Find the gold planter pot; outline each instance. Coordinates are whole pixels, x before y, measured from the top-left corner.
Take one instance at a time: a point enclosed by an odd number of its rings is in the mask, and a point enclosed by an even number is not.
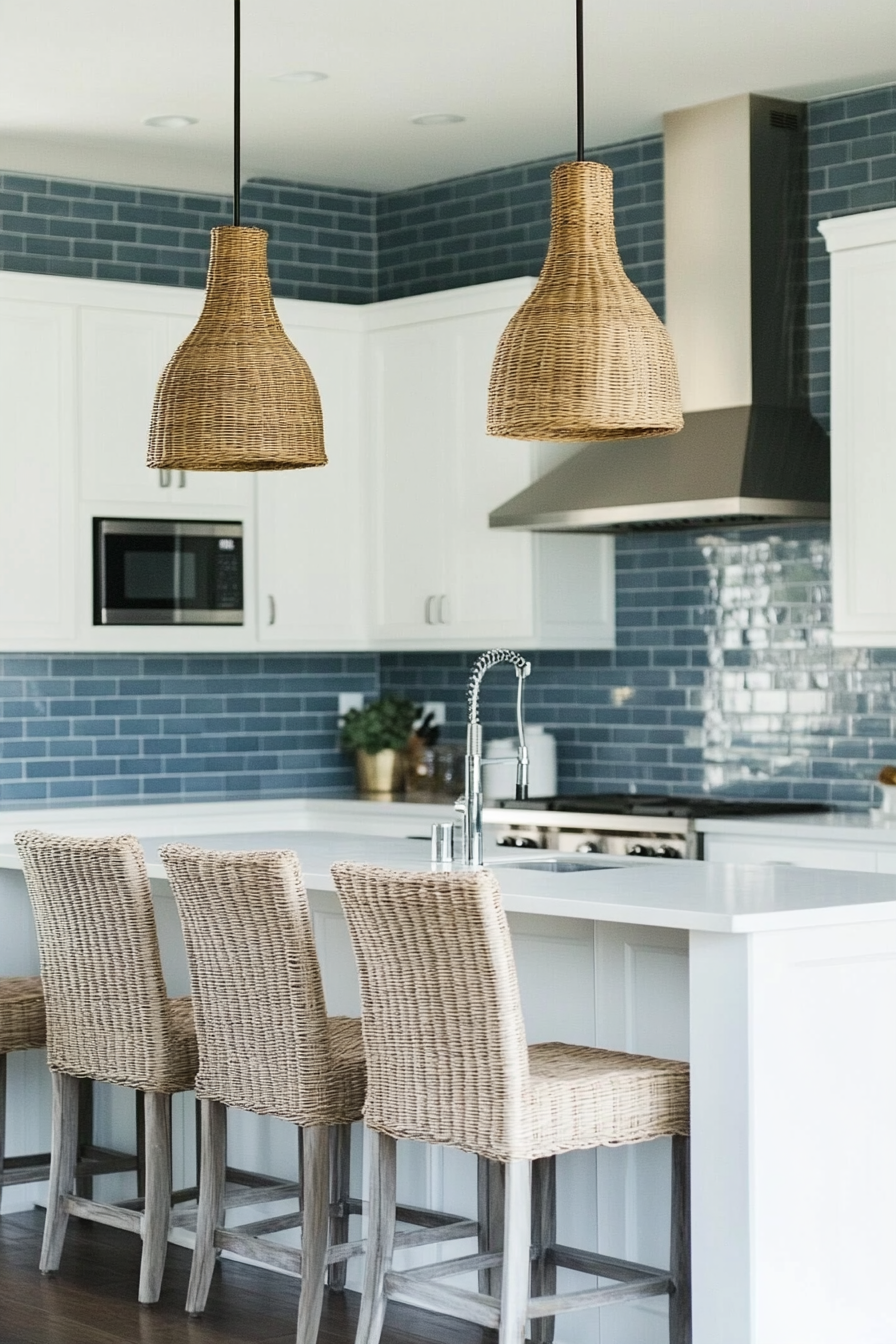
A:
[[[356,763],[359,794],[364,797],[388,801],[403,790],[405,773],[405,753],[392,749],[386,749],[376,753],[369,753],[359,749],[356,753]]]

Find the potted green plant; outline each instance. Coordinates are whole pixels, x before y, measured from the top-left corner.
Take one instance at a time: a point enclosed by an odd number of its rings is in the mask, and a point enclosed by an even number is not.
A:
[[[413,701],[404,697],[387,695],[366,705],[361,710],[353,709],[348,711],[342,723],[340,739],[343,749],[355,752],[360,796],[387,799],[403,789],[406,750],[414,722],[422,711]]]

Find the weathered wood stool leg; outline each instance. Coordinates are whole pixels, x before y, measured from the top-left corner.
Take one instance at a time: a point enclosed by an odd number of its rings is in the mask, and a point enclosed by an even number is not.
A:
[[[94,1107],[93,1080],[82,1077],[79,1081],[78,1098],[78,1158],[82,1157],[88,1147],[92,1145],[94,1132]],[[76,1177],[75,1190],[77,1195],[92,1200],[94,1188],[92,1176]]]
[[[137,1194],[139,1198],[144,1198],[146,1190],[146,1141],[144,1093],[138,1090],[135,1095],[136,1141],[137,1175]]]
[[[63,1207],[63,1201],[73,1193],[78,1141],[78,1114],[79,1080],[71,1076],[52,1072],[53,1100],[50,1178],[40,1264],[41,1273],[50,1273],[58,1270],[69,1216]]]
[[[297,1344],[317,1344],[323,1299],[328,1241],[330,1178],[330,1139],[328,1126],[310,1126],[305,1129],[304,1150],[304,1196],[302,1246],[302,1279],[297,1328]]]
[[[223,1222],[226,1175],[226,1107],[217,1101],[203,1100],[200,1104],[200,1122],[202,1133],[202,1158],[199,1176],[199,1195],[195,1244],[186,1307],[188,1314],[199,1315],[204,1311],[216,1262],[215,1231]]]
[[[672,1208],[670,1269],[675,1288],[669,1299],[669,1328],[670,1344],[691,1344],[692,1336],[691,1307],[691,1285],[690,1172],[689,1137],[672,1136]]]
[[[556,1158],[550,1157],[534,1161],[532,1165],[532,1240],[536,1253],[531,1272],[531,1296],[536,1297],[555,1294],[557,1277],[556,1265],[548,1253],[550,1247],[556,1243]],[[533,1344],[553,1344],[555,1317],[543,1317],[533,1320],[530,1336]]]
[[[506,1194],[505,1203],[505,1242],[499,1335],[499,1344],[525,1344],[530,1276],[531,1216],[531,1163],[526,1160],[512,1160],[505,1165]]]
[[[3,1180],[5,1157],[6,1111],[7,1065],[7,1054],[0,1054],[0,1202],[2,1202]]]
[[[159,1298],[166,1255],[171,1208],[172,1179],[171,1170],[171,1097],[167,1094],[147,1092],[145,1098],[147,1161],[146,1180],[146,1193],[143,1224],[143,1242],[138,1299],[142,1303],[155,1303]]]
[[[385,1277],[391,1268],[395,1234],[396,1212],[396,1140],[390,1136],[372,1130],[370,1154],[371,1167],[369,1225],[362,1299],[355,1344],[379,1344],[386,1310]]]
[[[345,1209],[350,1191],[351,1125],[346,1125],[330,1126],[330,1204],[329,1245],[343,1244],[349,1240],[349,1217]],[[327,1282],[331,1290],[344,1291],[346,1279],[347,1261],[341,1261],[329,1265]]]
[[[479,1253],[502,1252],[504,1247],[504,1221],[505,1177],[503,1164],[479,1156],[478,1161],[478,1193]],[[484,1294],[501,1298],[501,1265],[492,1268],[479,1271],[479,1291]]]

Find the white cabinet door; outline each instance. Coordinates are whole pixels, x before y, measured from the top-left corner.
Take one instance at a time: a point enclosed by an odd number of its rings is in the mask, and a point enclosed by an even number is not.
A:
[[[485,431],[488,383],[495,349],[506,324],[533,286],[526,278],[372,305],[367,311],[374,476],[373,639],[381,647],[466,649],[487,644],[512,643],[519,647],[609,648],[614,642],[613,538],[582,535],[557,537],[489,527],[489,513],[532,482],[536,456],[534,445],[489,437]]]
[[[444,635],[438,624],[446,590],[447,545],[452,526],[450,489],[455,410],[451,344],[441,323],[428,323],[420,327],[411,325],[372,334],[370,356],[370,385],[375,477],[373,580],[374,635],[382,639],[436,642]]]
[[[832,429],[831,452],[832,484],[833,627],[835,643],[851,645],[896,646],[896,588],[892,581],[892,540],[896,503],[896,222],[896,209],[823,222],[822,228],[832,255],[832,343],[831,357]]]
[[[88,501],[115,506],[144,505],[155,511],[172,507],[183,513],[192,508],[221,504],[236,505],[252,501],[251,473],[164,473],[146,468],[146,455],[152,407],[157,382],[173,351],[196,322],[192,317],[109,306],[82,308],[80,315],[82,497]]]
[[[287,333],[309,363],[321,394],[328,465],[316,469],[257,473],[258,509],[259,639],[264,643],[324,649],[363,645],[366,635],[366,542],[364,522],[366,491],[360,436],[360,337],[358,333],[286,326]]]
[[[76,429],[74,406],[74,310],[69,306],[4,300],[0,307],[0,561],[0,642],[29,648],[33,641],[70,639],[74,628],[74,581],[72,565],[75,503]]]
[[[446,565],[448,605],[446,624],[451,637],[491,642],[527,638],[533,634],[533,538],[530,533],[489,528],[489,512],[532,482],[532,450],[529,444],[486,436],[485,431],[489,374],[497,343],[511,314],[506,310],[477,314],[447,323],[446,337],[453,349],[455,423],[449,460],[453,480],[449,497],[451,524]]]

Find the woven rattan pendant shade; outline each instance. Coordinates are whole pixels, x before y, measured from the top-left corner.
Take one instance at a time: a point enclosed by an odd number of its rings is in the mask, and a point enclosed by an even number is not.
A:
[[[612,172],[598,162],[578,161],[560,165],[552,172],[552,218],[549,248],[537,286],[511,320],[500,341],[493,364],[488,397],[487,431],[490,435],[527,440],[584,441],[649,437],[676,433],[683,425],[677,369],[670,338],[648,302],[625,275],[616,246],[613,218]]]
[[[149,467],[197,471],[248,471],[290,469],[326,465],[319,391],[307,363],[289,340],[274,309],[267,267],[267,232],[257,228],[227,226],[213,229],[205,305],[196,327],[174,353],[159,382],[154,403],[147,460]]]

